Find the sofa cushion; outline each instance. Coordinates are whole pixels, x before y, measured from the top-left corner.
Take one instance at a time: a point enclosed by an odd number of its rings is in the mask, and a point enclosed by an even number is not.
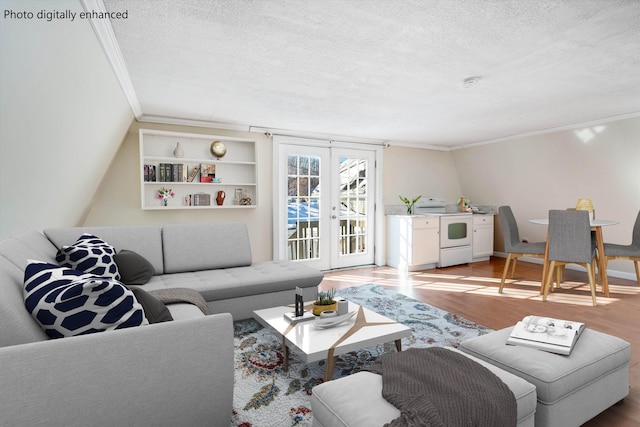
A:
[[[33,230],[29,230],[1,240],[0,242],[0,346],[8,346],[47,340],[47,336],[32,316],[25,310],[23,292],[24,270],[28,259],[37,259],[56,264],[55,258],[57,249],[43,234]]]
[[[209,270],[235,267],[248,266],[252,264],[252,258],[248,232],[245,224],[237,222],[222,222],[218,223],[182,224],[171,224],[163,226],[162,235],[164,262],[164,273],[174,273]]]
[[[29,230],[7,238],[0,241],[0,254],[17,267],[23,272],[28,259],[36,259],[55,264],[57,263],[55,259],[58,248],[49,241],[43,234],[33,230]],[[22,274],[19,281],[21,291],[22,289]]]
[[[134,294],[137,300],[142,306],[146,317],[149,323],[157,323],[174,320],[169,310],[166,305],[152,295],[142,289],[135,287],[131,287],[130,289]]]
[[[144,287],[148,292],[159,289],[187,287],[199,291],[207,302],[269,294],[276,292],[293,292],[297,285],[302,288],[317,288],[323,277],[323,273],[319,270],[304,264],[287,261],[266,261],[254,263],[250,266],[214,269],[154,276]]]
[[[24,299],[27,310],[36,320],[49,337],[58,338],[132,327],[148,324],[142,307],[137,301],[133,293],[124,285],[116,280],[42,262],[30,260],[25,270],[24,283]]]
[[[134,251],[123,249],[118,252],[114,257],[114,261],[117,265],[120,276],[120,281],[128,285],[142,285],[148,282],[155,273],[153,266],[147,259]]]
[[[110,277],[119,281],[120,277],[117,265],[114,260],[114,256],[116,252],[115,248],[100,238],[88,233],[83,233],[74,244],[60,248],[56,257],[56,260],[60,266],[69,268],[105,277]]]
[[[60,248],[65,245],[71,245],[81,233],[88,233],[99,236],[113,246],[118,250],[125,249],[134,251],[142,256],[150,262],[153,266],[156,274],[162,274],[164,268],[163,264],[162,243],[162,228],[157,225],[125,225],[121,226],[66,227],[44,229],[44,234],[53,244],[56,248]],[[33,259],[43,259],[39,258],[30,257]]]
[[[47,340],[47,336],[36,321],[25,309],[24,304],[23,291],[24,269],[18,267],[1,255],[0,256],[0,345],[2,347]],[[26,264],[26,260],[22,262]]]

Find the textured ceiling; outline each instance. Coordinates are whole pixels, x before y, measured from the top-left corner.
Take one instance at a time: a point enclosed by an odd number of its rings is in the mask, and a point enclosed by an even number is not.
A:
[[[387,0],[103,0],[107,11],[128,11],[128,18],[110,21],[143,116],[244,125],[303,135],[311,134],[358,138],[448,148],[640,113],[640,0]],[[477,86],[462,88],[463,78],[480,76]]]

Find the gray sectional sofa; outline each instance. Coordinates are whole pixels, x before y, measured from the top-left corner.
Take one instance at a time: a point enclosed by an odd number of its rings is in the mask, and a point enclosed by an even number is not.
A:
[[[239,223],[187,224],[60,228],[25,232],[0,241],[0,421],[0,425],[84,426],[89,425],[226,426],[230,423],[233,393],[233,319],[251,318],[253,310],[281,304],[292,299],[295,286],[302,287],[306,299],[314,299],[323,273],[298,263],[274,261],[253,263],[246,225]],[[139,286],[145,290],[187,288],[198,290],[213,314],[205,316],[195,305],[185,303],[169,304],[169,308],[174,321],[59,339],[49,339],[25,308],[23,297],[23,284],[27,259],[55,264],[58,248],[74,243],[82,233],[92,233],[120,250],[133,251],[145,258],[156,272],[147,283]]]
[[[245,224],[237,222],[223,222],[219,223],[171,224],[162,226],[129,226],[57,228],[44,230],[44,234],[57,248],[74,243],[81,233],[90,233],[103,239],[119,250],[124,249],[131,250],[143,256],[153,265],[156,273],[149,282],[141,286],[146,290],[186,287],[197,290],[204,298],[213,313],[231,313],[235,320],[251,318],[254,310],[282,305],[283,301],[292,302],[295,286],[301,287],[306,301],[315,299],[318,285],[323,277],[322,272],[299,263],[287,261],[269,261],[253,263],[248,232]]]

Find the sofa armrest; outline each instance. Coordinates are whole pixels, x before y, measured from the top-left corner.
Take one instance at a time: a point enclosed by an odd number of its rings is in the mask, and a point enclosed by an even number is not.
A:
[[[0,348],[0,425],[59,426],[114,425],[121,426],[151,425],[156,426],[229,426],[231,419],[234,381],[233,328],[231,314],[225,313],[192,319],[161,323],[115,331],[18,345]]]

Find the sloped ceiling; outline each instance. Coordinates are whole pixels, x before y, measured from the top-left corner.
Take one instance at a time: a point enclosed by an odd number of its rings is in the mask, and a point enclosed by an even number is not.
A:
[[[295,135],[324,135],[334,139],[351,138],[446,149],[513,136],[636,115],[640,112],[640,1],[630,0],[189,0],[104,0],[104,7],[111,12],[127,12],[127,18],[110,20],[134,93],[139,119],[154,121],[183,120]],[[475,86],[464,88],[461,82],[468,77],[480,78]]]

